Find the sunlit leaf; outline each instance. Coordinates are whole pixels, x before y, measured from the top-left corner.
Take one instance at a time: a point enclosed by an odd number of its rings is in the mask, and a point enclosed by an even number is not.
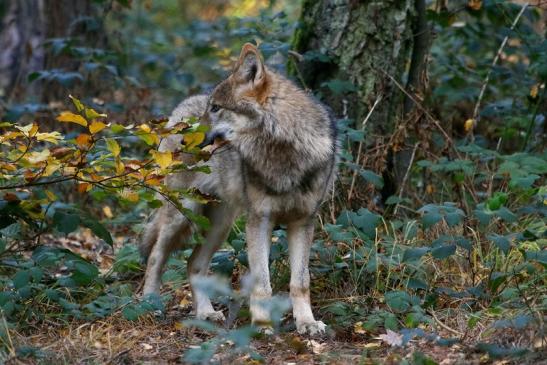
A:
[[[90,131],[92,135],[99,132],[108,126],[104,123],[99,121],[93,121],[89,127],[89,131]]]
[[[85,118],[84,118],[80,115],[65,111],[60,114],[56,119],[57,121],[75,123],[84,126],[85,128],[88,124]]]
[[[107,116],[107,114],[98,113],[98,112],[91,108],[86,108],[85,111],[85,115],[88,120],[92,120],[98,118],[106,118]]]
[[[52,132],[46,133],[38,133],[34,136],[36,137],[38,141],[46,141],[54,144],[58,144],[60,140],[63,140],[63,135],[56,131]]]
[[[91,146],[91,136],[88,134],[82,133],[84,134],[80,134],[76,139],[76,142],[79,148],[86,150],[87,149]]]
[[[189,148],[192,148],[197,146],[203,142],[205,138],[205,133],[201,132],[191,132],[183,135],[184,144]]]
[[[80,100],[71,95],[69,95],[69,97],[72,101],[74,105],[75,106],[77,111],[80,112],[84,109],[84,107]]]
[[[172,164],[173,159],[172,157],[172,153],[168,151],[166,152],[160,152],[155,150],[151,150],[150,152],[153,157],[154,161],[160,166],[160,168],[164,169],[168,167]]]
[[[106,143],[107,149],[116,157],[120,155],[121,149],[119,145],[115,139],[109,138],[107,140],[106,138]]]

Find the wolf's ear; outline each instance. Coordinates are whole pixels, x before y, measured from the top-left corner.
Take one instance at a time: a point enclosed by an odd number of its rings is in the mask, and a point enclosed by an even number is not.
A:
[[[242,48],[238,61],[235,66],[233,74],[239,82],[252,83],[256,85],[262,82],[265,76],[265,69],[260,52],[255,46],[247,42]]]

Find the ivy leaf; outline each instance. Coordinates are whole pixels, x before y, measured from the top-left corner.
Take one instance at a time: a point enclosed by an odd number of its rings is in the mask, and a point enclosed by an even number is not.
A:
[[[87,127],[88,123],[87,120],[80,115],[65,111],[60,114],[56,119],[57,121],[74,123]]]

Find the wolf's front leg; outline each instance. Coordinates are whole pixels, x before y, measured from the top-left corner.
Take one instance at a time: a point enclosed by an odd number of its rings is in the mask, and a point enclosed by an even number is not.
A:
[[[205,320],[224,321],[225,317],[221,311],[215,311],[211,303],[208,293],[204,290],[202,281],[207,277],[208,270],[212,256],[218,249],[229,233],[233,222],[238,214],[238,210],[225,203],[216,204],[212,203],[205,207],[204,214],[209,220],[211,224],[211,228],[206,234],[204,243],[195,247],[188,262],[188,276],[192,290],[193,302],[196,318]]]
[[[300,221],[293,222],[288,225],[289,256],[291,273],[290,284],[290,293],[293,309],[293,316],[296,322],[297,331],[302,334],[308,333],[313,336],[324,333],[326,325],[321,321],[315,321],[311,308],[309,283],[310,285],[309,264],[310,251],[313,239],[313,223],[308,219]]]
[[[248,261],[253,283],[250,299],[250,309],[253,323],[262,327],[269,327],[271,323],[269,306],[271,298],[272,291],[270,283],[269,266],[269,256],[273,223],[269,215],[260,215],[249,214],[246,226],[246,237],[248,249]]]

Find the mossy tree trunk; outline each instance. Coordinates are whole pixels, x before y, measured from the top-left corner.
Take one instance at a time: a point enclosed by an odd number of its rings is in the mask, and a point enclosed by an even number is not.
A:
[[[386,182],[384,196],[396,193],[407,167],[393,161],[394,157],[399,154],[392,136],[399,133],[405,113],[409,113],[414,109],[400,86],[416,89],[402,80],[414,78],[412,83],[418,84],[424,67],[408,72],[411,60],[416,57],[413,68],[424,65],[424,56],[416,53],[414,45],[418,44],[416,34],[417,10],[422,11],[418,5],[424,4],[424,0],[367,0],[363,1],[345,0],[304,0],[299,26],[294,35],[292,49],[302,56],[299,62],[291,62],[288,70],[308,88],[319,91],[325,102],[331,106],[337,115],[353,119],[357,129],[361,128],[364,120],[375,103],[377,104],[366,124],[363,156],[355,156],[360,158],[360,162],[384,175]],[[367,150],[382,151],[382,155],[364,162]],[[408,155],[403,159],[408,162]]]

